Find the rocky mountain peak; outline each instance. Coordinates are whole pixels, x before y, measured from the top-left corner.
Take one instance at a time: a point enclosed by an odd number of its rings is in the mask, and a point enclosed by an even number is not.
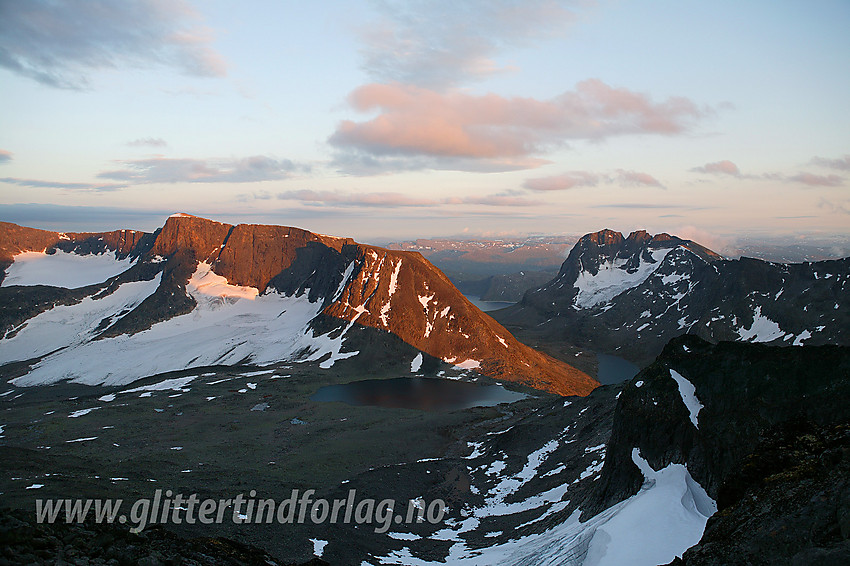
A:
[[[201,362],[216,363],[260,357],[264,360],[301,359],[320,360],[329,368],[335,361],[358,355],[361,351],[342,346],[350,334],[362,335],[361,329],[392,335],[392,339],[436,359],[465,369],[564,395],[585,395],[599,384],[582,372],[520,343],[504,328],[469,302],[439,270],[417,253],[391,250],[356,243],[353,239],[322,235],[292,227],[248,224],[230,225],[182,213],[171,216],[155,234],[136,237],[120,231],[114,236],[96,236],[95,242],[115,242],[116,249],[132,249],[136,261],[132,266],[121,264],[108,281],[66,293],[60,288],[54,291],[71,303],[97,293],[114,298],[97,304],[104,306],[93,325],[83,324],[86,336],[79,348],[98,341],[99,351],[108,351],[109,341],[121,336],[138,336],[138,350],[143,351],[161,330],[175,325],[174,332],[187,332],[186,342],[210,351],[205,354],[163,352],[163,361],[172,357],[175,371]],[[85,240],[65,235],[12,229],[9,234],[29,234],[10,253],[10,264],[18,253],[36,246],[39,251],[65,237],[71,243]],[[43,300],[25,314],[11,313],[7,322],[10,329],[55,306],[56,300]],[[74,348],[68,348],[55,356],[58,365],[70,363]],[[97,373],[110,374],[102,367],[77,377],[97,382]],[[49,362],[40,369],[46,378],[68,370],[50,370]],[[115,354],[117,360],[134,346],[131,338]],[[194,329],[183,316],[191,313],[200,326]],[[27,294],[26,285],[16,285],[9,288]],[[41,350],[35,348],[26,359],[37,358]],[[164,342],[180,349],[180,339]],[[112,300],[117,305],[114,313],[105,306]],[[233,315],[232,328],[221,326]],[[206,332],[210,339],[197,342]]]

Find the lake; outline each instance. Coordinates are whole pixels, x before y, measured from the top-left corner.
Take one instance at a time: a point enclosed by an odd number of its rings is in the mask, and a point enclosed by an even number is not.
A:
[[[517,303],[512,302],[496,301],[482,301],[477,295],[465,295],[467,299],[484,312],[492,311],[512,306]]]
[[[638,366],[622,358],[616,356],[604,354],[597,354],[598,364],[598,374],[597,379],[601,384],[606,385],[620,383],[634,377],[641,370]]]
[[[351,405],[363,405],[424,410],[428,411],[443,410],[455,410],[476,407],[494,406],[498,404],[515,402],[528,396],[508,390],[499,385],[485,384],[436,378],[410,377],[364,380],[343,384],[323,386],[309,399],[321,402],[342,402]]]

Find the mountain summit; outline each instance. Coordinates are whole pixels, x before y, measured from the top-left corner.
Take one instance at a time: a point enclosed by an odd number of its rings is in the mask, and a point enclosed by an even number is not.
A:
[[[400,356],[411,356],[411,368],[416,372],[424,359],[435,359],[486,375],[565,395],[587,395],[598,383],[582,372],[518,342],[509,332],[470,303],[439,270],[417,253],[390,250],[290,227],[246,224],[230,225],[185,214],[175,214],[154,234],[126,231],[98,234],[57,233],[0,224],[0,250],[5,266],[0,313],[0,360],[27,362],[31,368],[17,379],[19,385],[46,383],[67,379],[88,383],[122,383],[147,375],[205,365],[310,360],[328,368],[339,360],[356,357],[397,362]]]
[[[619,232],[605,230],[583,236],[572,249],[556,277],[544,286],[526,293],[521,303],[493,315],[509,329],[537,340],[559,341],[588,346],[600,352],[616,353],[639,363],[648,363],[670,339],[687,332],[711,341],[741,341],[793,345],[848,344],[850,321],[846,301],[850,271],[850,258],[802,264],[778,264],[751,258],[727,259],[694,242],[666,234],[652,236],[642,230],[625,237]]]

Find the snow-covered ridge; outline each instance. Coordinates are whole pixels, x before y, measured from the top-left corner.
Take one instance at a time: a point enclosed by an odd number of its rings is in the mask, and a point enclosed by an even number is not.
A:
[[[95,340],[93,330],[103,318],[134,307],[156,290],[160,280],[122,284],[114,293],[101,299],[87,298],[75,305],[55,307],[29,320],[14,338],[0,341],[0,360],[9,361],[45,356],[29,373],[15,380],[17,386],[49,384],[65,379],[88,384],[122,385],[149,375],[215,364],[236,364],[247,358],[259,365],[293,359],[298,354],[303,361],[322,361],[321,367],[330,367],[335,361],[352,356],[358,352],[341,353],[345,332],[333,338],[327,335],[316,335],[309,324],[322,311],[322,301],[310,302],[307,291],[299,296],[287,296],[276,293],[258,294],[255,288],[230,285],[226,279],[212,272],[208,264],[200,263],[186,287],[198,304],[190,313],[154,324],[150,329],[135,334]]]
[[[56,250],[54,254],[48,254],[44,251],[39,252],[35,251],[23,252],[14,256],[14,262],[6,269],[6,277],[2,283],[3,287],[18,285],[30,286],[35,285],[46,285],[70,288],[77,288],[103,282],[123,272],[132,265],[132,260],[128,258],[121,260],[117,259],[115,252],[83,255]]]
[[[580,271],[573,286],[578,290],[574,303],[577,308],[589,308],[609,301],[624,291],[642,284],[660,266],[661,262],[673,248],[654,249],[651,253],[654,263],[642,261],[636,271],[630,273],[624,269],[629,259],[617,258],[609,261],[605,261],[600,264],[598,273],[594,275],[585,270]]]

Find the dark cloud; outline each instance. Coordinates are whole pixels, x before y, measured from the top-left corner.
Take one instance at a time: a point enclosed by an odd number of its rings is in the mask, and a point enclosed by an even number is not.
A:
[[[198,15],[184,0],[90,0],[81,2],[68,0],[5,0],[0,3],[0,65],[11,71],[54,87],[79,89],[88,86],[90,72],[102,69],[166,65],[189,75],[205,77],[223,76],[226,72],[223,60],[209,45],[211,41],[210,32],[200,24]]]
[[[124,181],[130,184],[165,183],[189,182],[194,183],[216,183],[220,182],[241,183],[284,179],[290,176],[296,171],[305,169],[288,160],[279,160],[264,156],[253,156],[240,159],[201,159],[156,157],[146,159],[121,161],[126,168],[98,173],[99,178]]]
[[[4,163],[8,162],[12,160],[12,156],[13,154],[9,151],[1,149],[0,150],[0,163]]]
[[[34,188],[48,188],[72,190],[87,191],[110,191],[125,188],[127,184],[101,184],[83,183],[61,182],[7,177],[5,178],[0,178],[0,183],[14,184],[20,186]]]

